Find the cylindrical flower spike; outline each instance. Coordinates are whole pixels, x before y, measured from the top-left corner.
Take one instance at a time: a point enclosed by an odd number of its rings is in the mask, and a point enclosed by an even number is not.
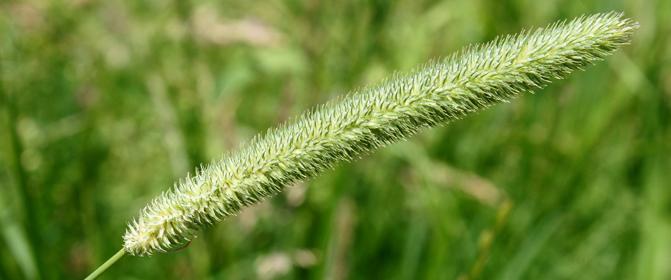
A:
[[[311,177],[341,161],[347,161],[387,144],[412,135],[424,128],[458,119],[470,113],[500,102],[506,102],[518,94],[542,87],[553,79],[559,79],[610,54],[618,47],[628,43],[637,24],[618,13],[608,13],[579,18],[567,23],[555,23],[546,28],[497,39],[490,43],[470,47],[440,62],[430,64],[409,74],[396,76],[377,86],[360,90],[310,111],[295,119],[256,138],[233,153],[200,169],[194,176],[181,181],[172,189],[162,194],[142,210],[140,216],[129,225],[124,237],[124,250],[133,255],[148,255],[176,248],[191,240],[203,225],[213,223],[236,213],[242,208],[278,193],[288,184]]]

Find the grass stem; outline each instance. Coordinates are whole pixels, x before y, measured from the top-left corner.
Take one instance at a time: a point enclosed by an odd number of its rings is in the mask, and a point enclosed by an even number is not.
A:
[[[125,255],[125,250],[122,248],[105,262],[89,275],[84,279],[87,280],[91,280],[96,279],[110,267],[119,260]]]

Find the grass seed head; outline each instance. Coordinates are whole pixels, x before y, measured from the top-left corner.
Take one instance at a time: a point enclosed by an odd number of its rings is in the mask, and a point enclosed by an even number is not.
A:
[[[607,56],[620,46],[628,43],[637,24],[617,12],[587,16],[510,36],[500,37],[486,44],[471,46],[441,61],[429,64],[409,74],[396,76],[378,85],[357,91],[308,112],[287,123],[271,129],[222,159],[199,169],[194,176],[187,177],[149,203],[135,220],[130,223],[124,237],[124,250],[133,255],[149,255],[178,248],[194,238],[200,228],[237,213],[242,208],[278,193],[287,185],[313,176],[341,161],[351,160],[377,148],[410,136],[425,128],[452,121],[494,104],[507,101],[519,94],[543,87],[554,79],[561,79],[571,73]]]

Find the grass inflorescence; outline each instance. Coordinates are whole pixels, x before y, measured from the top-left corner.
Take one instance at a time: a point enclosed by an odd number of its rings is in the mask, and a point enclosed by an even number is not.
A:
[[[505,102],[519,94],[541,88],[554,79],[560,79],[610,54],[620,46],[628,43],[637,24],[617,12],[587,16],[510,36],[500,37],[489,43],[469,47],[441,61],[430,63],[408,74],[397,75],[375,86],[356,91],[314,109],[257,137],[234,152],[197,170],[195,174],[184,179],[152,201],[129,226],[124,236],[123,250],[132,255],[147,255],[175,249],[190,241],[202,227],[238,213],[240,209],[278,193],[289,184],[312,177],[342,161],[348,161],[380,147],[412,135],[426,128],[452,121],[497,103]]]

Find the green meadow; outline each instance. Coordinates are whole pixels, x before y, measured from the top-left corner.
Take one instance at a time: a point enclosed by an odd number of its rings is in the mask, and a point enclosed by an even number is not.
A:
[[[604,60],[536,92],[420,134],[349,163],[343,163],[313,179],[290,186],[284,192],[200,232],[195,240],[174,251],[147,257],[126,256],[107,271],[101,279],[598,279],[671,279],[671,0],[597,0],[581,1],[485,0],[319,1],[315,0],[221,1],[105,1],[83,0],[63,1],[9,0],[0,2],[0,279],[82,279],[121,248],[126,226],[148,202],[201,165],[220,158],[258,134],[320,104],[457,51],[466,46],[587,14],[620,10],[641,24],[631,43]]]

